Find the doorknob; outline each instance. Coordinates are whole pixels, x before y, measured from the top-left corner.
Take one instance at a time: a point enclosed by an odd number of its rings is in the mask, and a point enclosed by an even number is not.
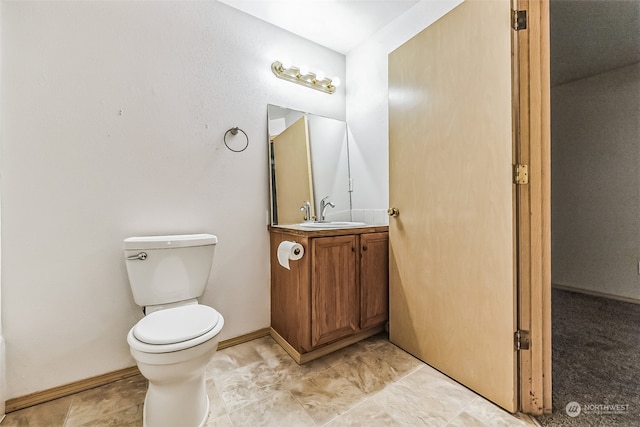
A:
[[[389,208],[387,212],[390,217],[395,217],[399,216],[399,212],[400,213],[398,208],[392,207],[393,208]]]

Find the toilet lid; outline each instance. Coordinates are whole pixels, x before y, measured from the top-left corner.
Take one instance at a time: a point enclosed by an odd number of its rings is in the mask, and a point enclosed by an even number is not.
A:
[[[156,311],[142,318],[133,328],[133,335],[140,341],[149,344],[172,344],[190,340],[206,334],[216,326],[219,320],[219,315],[217,311],[210,307],[203,305],[193,304],[191,305],[183,306]]]

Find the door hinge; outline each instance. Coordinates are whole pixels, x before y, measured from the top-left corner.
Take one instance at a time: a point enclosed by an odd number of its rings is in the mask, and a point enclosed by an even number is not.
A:
[[[525,350],[530,350],[530,338],[529,331],[523,330],[517,330],[514,334],[514,342],[516,351]]]
[[[527,14],[526,10],[512,10],[512,28],[517,31],[523,30],[527,28]]]
[[[516,164],[514,167],[514,183],[520,185],[527,184],[529,183],[528,176],[528,165],[520,164]]]

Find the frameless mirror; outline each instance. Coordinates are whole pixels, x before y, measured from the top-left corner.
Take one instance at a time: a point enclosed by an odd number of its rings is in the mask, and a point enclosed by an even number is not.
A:
[[[347,127],[346,122],[273,105],[268,105],[268,134],[270,160],[271,224],[276,225],[295,224],[310,220],[323,221],[351,221],[351,205],[348,148]],[[308,201],[308,210],[304,208]]]

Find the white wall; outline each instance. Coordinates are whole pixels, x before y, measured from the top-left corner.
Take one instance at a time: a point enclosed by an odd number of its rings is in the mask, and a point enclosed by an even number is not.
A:
[[[388,178],[388,54],[430,25],[463,1],[461,0],[423,0],[378,32],[367,42],[347,54],[347,120],[350,132],[349,137],[351,172],[354,183],[352,198],[354,213],[353,220],[365,220],[372,223],[389,222],[385,212],[389,206]]]
[[[640,252],[640,63],[552,88],[552,279],[554,284],[629,299],[640,301],[640,277],[638,269]]]
[[[2,170],[2,315],[7,346],[8,399],[134,365],[124,336],[142,314],[133,302],[122,257],[122,239],[134,235],[210,232],[219,236],[211,279],[202,301],[216,308],[226,317],[222,340],[269,326],[269,250],[267,230],[268,193],[266,108],[267,102],[345,120],[344,88],[332,96],[278,79],[269,70],[272,60],[286,57],[345,79],[345,57],[216,2],[116,2],[108,1],[74,2],[2,2],[1,88]],[[250,136],[249,148],[240,154],[226,150],[222,138],[227,128],[239,126]],[[231,138],[232,146],[244,142]]]

